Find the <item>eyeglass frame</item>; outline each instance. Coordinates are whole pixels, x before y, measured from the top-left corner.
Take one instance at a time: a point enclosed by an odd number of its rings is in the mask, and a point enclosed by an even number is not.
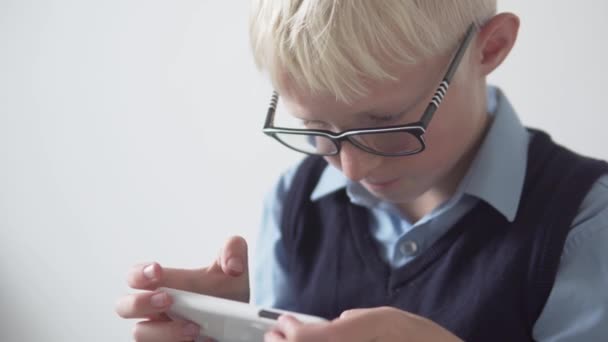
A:
[[[434,95],[422,115],[419,121],[407,124],[375,127],[350,129],[335,133],[327,130],[318,130],[275,127],[273,124],[279,97],[278,91],[274,90],[271,99],[267,113],[263,129],[263,133],[274,138],[282,144],[295,151],[311,155],[326,156],[334,156],[339,154],[342,148],[342,141],[346,140],[358,148],[366,152],[376,155],[387,157],[397,157],[413,155],[423,152],[426,148],[426,144],[424,139],[424,135],[430,122],[439,106],[442,102],[448,90],[453,77],[456,72],[467,49],[476,31],[476,24],[471,24],[468,29],[462,42],[459,46],[454,56],[450,62],[448,69]],[[406,132],[417,138],[421,146],[418,150],[394,154],[382,153],[369,148],[352,138],[352,136],[364,134],[393,133],[395,132]],[[288,145],[275,135],[279,133],[296,135],[317,136],[322,136],[327,138],[332,141],[336,148],[336,152],[331,154],[325,153],[313,153],[300,150]]]

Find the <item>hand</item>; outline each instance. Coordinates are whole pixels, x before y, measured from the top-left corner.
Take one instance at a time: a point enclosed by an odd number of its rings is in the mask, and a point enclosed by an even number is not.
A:
[[[310,324],[303,324],[293,317],[285,315],[280,317],[276,328],[265,335],[265,342],[336,342],[340,341],[357,342],[424,342],[428,341],[453,342],[463,342],[459,338],[430,320],[392,307],[381,307],[379,308],[350,310],[343,313],[340,318],[328,323]]]
[[[196,269],[185,269],[163,268],[157,263],[140,264],[133,267],[128,276],[128,283],[130,287],[147,291],[128,295],[119,299],[116,305],[116,311],[122,318],[142,318],[147,320],[136,323],[133,333],[136,342],[163,342],[192,341],[199,336],[200,328],[194,323],[183,321],[173,321],[165,314],[172,304],[172,299],[168,294],[155,289],[162,287],[167,287],[230,299],[244,302],[248,302],[250,297],[247,245],[245,240],[240,237],[234,237],[228,240],[220,252],[218,258],[208,267]]]

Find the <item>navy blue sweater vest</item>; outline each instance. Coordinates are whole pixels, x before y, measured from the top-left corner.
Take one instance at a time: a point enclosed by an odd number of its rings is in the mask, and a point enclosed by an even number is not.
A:
[[[482,201],[427,250],[402,268],[393,269],[383,261],[368,227],[369,215],[367,209],[350,203],[344,189],[314,202],[309,197],[327,163],[320,157],[309,157],[301,164],[285,201],[281,227],[283,239],[279,248],[284,248],[289,287],[294,297],[283,303],[278,303],[277,307],[334,319],[347,309],[386,306],[393,306],[431,319],[466,341],[532,341],[532,328],[543,308],[554,283],[564,243],[580,204],[596,180],[608,170],[608,164],[578,155],[554,143],[545,133],[535,131],[529,149],[528,165],[521,200],[515,220],[511,223],[492,207]]]

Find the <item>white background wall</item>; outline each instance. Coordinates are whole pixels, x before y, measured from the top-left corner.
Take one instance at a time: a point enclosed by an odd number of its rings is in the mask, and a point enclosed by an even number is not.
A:
[[[249,54],[247,36],[248,3],[244,1],[74,0],[0,0],[0,282],[0,341],[129,341],[132,323],[119,319],[113,312],[115,299],[128,291],[124,276],[132,263],[151,260],[178,267],[205,265],[214,257],[223,240],[231,234],[242,234],[254,244],[262,197],[281,170],[300,158],[259,133],[271,88],[256,71]],[[526,124],[547,129],[560,142],[589,155],[608,159],[604,100],[608,73],[606,41],[606,2],[594,0],[503,1],[502,9],[518,12],[522,19],[521,37],[511,57],[491,79],[507,92]]]

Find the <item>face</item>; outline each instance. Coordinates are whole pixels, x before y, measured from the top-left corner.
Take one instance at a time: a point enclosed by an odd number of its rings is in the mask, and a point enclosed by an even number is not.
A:
[[[468,53],[464,58],[443,102],[435,113],[424,137],[427,147],[422,153],[403,157],[384,157],[371,154],[357,148],[348,142],[343,142],[340,155],[325,158],[329,163],[343,172],[350,180],[358,182],[374,195],[383,200],[398,204],[407,204],[429,194],[450,192],[463,176],[470,156],[484,130],[487,120],[485,109],[485,77],[477,76]],[[307,128],[337,131],[354,128],[405,124],[418,121],[440,82],[450,57],[445,56],[399,70],[399,80],[372,84],[369,95],[350,103],[336,101],[335,97],[288,89],[281,91],[281,100],[289,112],[306,123]]]

